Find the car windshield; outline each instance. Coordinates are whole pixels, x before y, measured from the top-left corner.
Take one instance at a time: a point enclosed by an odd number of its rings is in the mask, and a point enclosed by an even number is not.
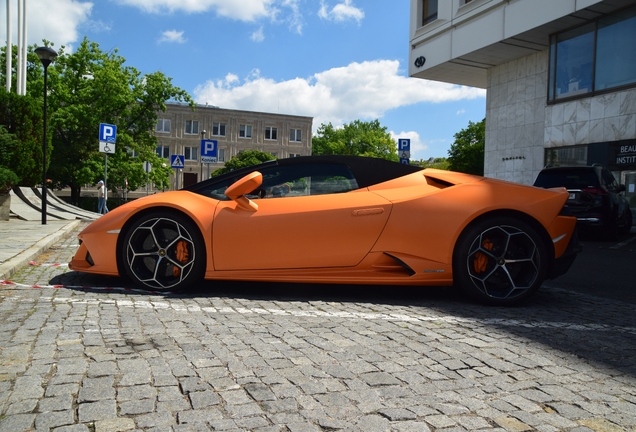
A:
[[[553,170],[555,171],[545,170],[539,174],[534,184],[536,186],[544,188],[560,187],[564,187],[568,189],[579,189],[589,187],[597,187],[599,184],[599,180],[594,170]]]

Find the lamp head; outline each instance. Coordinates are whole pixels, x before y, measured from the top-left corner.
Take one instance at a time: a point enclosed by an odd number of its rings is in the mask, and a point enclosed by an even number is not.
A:
[[[58,55],[56,51],[55,51],[49,47],[37,47],[34,51],[38,56],[41,62],[45,68],[48,67],[51,62],[55,60]]]

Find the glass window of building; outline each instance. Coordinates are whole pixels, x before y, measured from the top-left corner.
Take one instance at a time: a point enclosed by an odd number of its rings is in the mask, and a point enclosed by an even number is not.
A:
[[[266,127],[265,130],[265,139],[268,140],[277,140],[277,128],[273,127]]]
[[[595,21],[564,32],[552,35],[550,41],[548,101],[553,102],[563,99],[589,96],[594,93],[636,84],[636,7],[632,7],[616,13],[602,17]]]
[[[301,142],[302,140],[302,131],[299,129],[290,129],[290,142]]]
[[[189,120],[188,119],[185,123],[185,133],[188,134],[199,134],[199,121]]]
[[[169,159],[170,155],[170,147],[167,145],[160,145],[156,147],[156,153],[159,157],[167,159]]]
[[[250,125],[241,124],[239,127],[239,137],[244,138],[251,138],[252,136],[252,126]]]
[[[198,160],[198,152],[199,148],[197,147],[186,147],[188,146],[184,147],[184,158],[185,160],[196,161]]]
[[[423,26],[437,19],[438,13],[438,0],[423,0],[423,7],[422,26]]]
[[[226,136],[226,124],[224,123],[213,123],[212,131],[212,135],[215,136]]]
[[[171,120],[169,119],[158,119],[157,122],[156,128],[156,132],[168,133],[171,132]]]

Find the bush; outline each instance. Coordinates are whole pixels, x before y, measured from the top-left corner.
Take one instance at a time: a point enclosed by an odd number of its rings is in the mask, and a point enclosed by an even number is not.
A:
[[[8,194],[12,187],[18,183],[19,179],[17,175],[12,171],[4,167],[0,167],[0,194]]]

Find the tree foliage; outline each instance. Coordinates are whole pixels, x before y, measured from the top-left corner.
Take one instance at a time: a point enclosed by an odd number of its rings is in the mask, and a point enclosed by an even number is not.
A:
[[[411,164],[419,166],[423,168],[431,168],[443,170],[449,170],[450,164],[449,160],[446,158],[431,158],[427,160],[411,161]]]
[[[26,186],[34,186],[42,181],[42,144],[43,120],[42,105],[40,101],[29,96],[21,96],[3,91],[0,94],[0,124],[2,140],[0,147],[0,165],[14,172],[18,178],[16,184]]]
[[[397,143],[392,138],[386,127],[381,126],[379,120],[368,122],[356,120],[348,124],[344,124],[342,128],[336,128],[331,124],[321,124],[312,140],[312,155],[354,155],[381,158],[398,162]]]
[[[277,159],[269,153],[264,152],[257,150],[249,150],[240,153],[230,159],[230,161],[226,162],[224,167],[218,169],[211,173],[211,177],[213,177],[242,168],[259,164],[271,160]]]
[[[469,121],[469,126],[454,135],[455,140],[448,152],[449,156],[448,159],[450,163],[449,169],[455,171],[479,175],[484,175],[485,137],[485,119],[479,122],[475,123]]]
[[[183,90],[173,85],[171,79],[160,72],[145,74],[133,67],[125,65],[125,59],[117,54],[117,50],[103,52],[97,43],[91,42],[85,38],[72,53],[67,53],[63,45],[58,51],[58,57],[48,68],[48,102],[49,120],[52,149],[48,174],[56,186],[71,185],[73,202],[77,202],[81,185],[88,183],[95,183],[104,176],[104,155],[100,153],[98,139],[100,122],[117,125],[116,153],[108,156],[108,187],[112,190],[123,187],[127,179],[129,189],[134,190],[146,183],[146,174],[143,169],[143,161],[149,161],[154,166],[150,176],[151,181],[159,184],[167,182],[170,170],[159,169],[165,161],[156,155],[155,150],[157,140],[153,133],[157,120],[157,112],[166,110],[165,101],[177,101],[186,102],[193,106],[192,98]],[[29,84],[27,91],[34,98],[41,98],[43,93],[43,69],[32,62],[40,63],[36,56],[33,60],[34,46],[29,48]],[[137,159],[129,155],[132,150],[138,154]]]

